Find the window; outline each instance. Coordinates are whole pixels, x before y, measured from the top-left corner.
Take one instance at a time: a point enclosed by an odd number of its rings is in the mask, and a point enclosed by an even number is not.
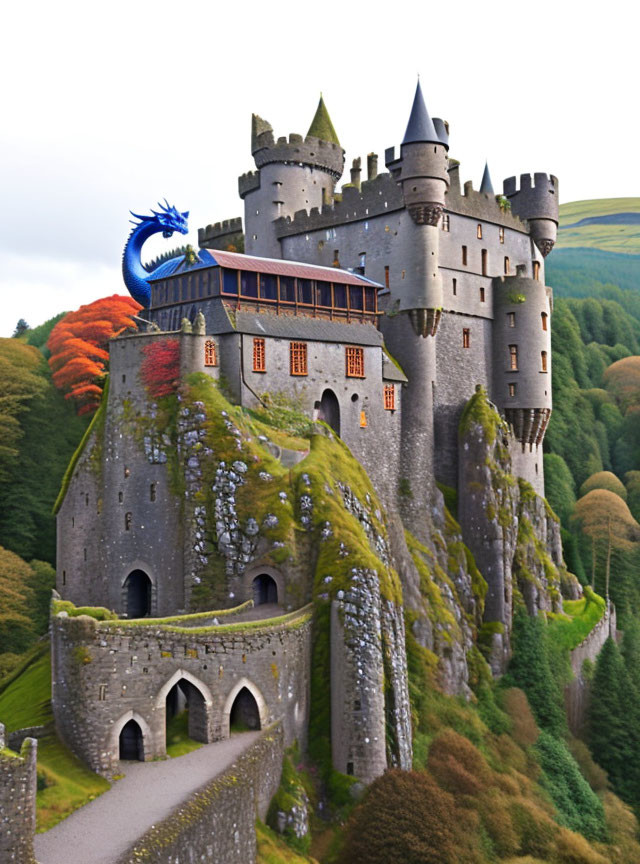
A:
[[[290,374],[292,375],[303,376],[308,374],[307,367],[307,343],[303,342],[290,342]]]
[[[268,300],[277,300],[277,277],[272,274],[260,274],[260,298]]]
[[[453,277],[452,284],[452,291],[454,296],[458,295],[457,294],[457,279]]]
[[[366,253],[363,252],[359,254],[359,266],[363,275],[365,273],[366,263]]]
[[[266,362],[265,339],[261,338],[253,338],[253,372],[266,372]]]
[[[364,377],[364,349],[360,347],[347,346],[345,349],[346,367],[346,375],[349,377]]]
[[[363,288],[359,286],[352,286],[349,287],[349,305],[351,310],[359,311],[363,311]]]
[[[204,363],[205,367],[213,367],[217,366],[216,346],[214,340],[206,340],[204,348],[205,354]]]
[[[548,317],[547,313],[543,312],[541,314],[541,318],[542,330],[547,332],[548,328]]]
[[[470,348],[470,329],[468,328],[463,328],[463,348],[467,349]]]
[[[130,475],[130,469],[126,466],[124,466],[124,478],[128,478]]]
[[[488,251],[485,249],[483,249],[481,255],[481,259],[482,275],[488,275]]]
[[[477,237],[478,239],[482,239],[482,225],[479,223],[477,226]]]
[[[510,361],[510,368],[513,372],[518,370],[518,354],[517,345],[509,345]]]
[[[290,276],[281,276],[279,277],[280,287],[280,300],[287,302],[295,302],[295,287],[294,278]]]
[[[515,328],[516,324],[516,319],[515,312],[510,312],[508,313],[507,314],[508,322],[508,326],[511,328]]]
[[[360,427],[362,428],[366,428],[368,424],[367,425],[367,420],[366,413],[363,409],[360,413]]]
[[[509,397],[515,397],[516,393],[516,384],[514,383],[509,383],[508,388]]]
[[[313,303],[313,284],[311,280],[305,279],[297,279],[298,289],[298,300],[301,304],[312,305]]]
[[[132,517],[132,513],[128,511],[125,515],[125,531],[129,531],[131,527]]]
[[[540,262],[538,261],[533,261],[532,263],[533,277],[534,279],[539,281],[540,277]]]
[[[101,701],[105,701],[106,699],[107,684],[100,684],[99,687],[99,691],[98,700]]]
[[[150,501],[155,503],[156,499],[156,485],[157,484],[154,483],[150,484]]]
[[[467,265],[467,247],[463,245],[462,248],[462,265],[465,266]]]
[[[335,308],[343,309],[347,309],[347,287],[343,284],[334,284],[334,304]]]
[[[389,289],[390,285],[390,271],[389,266],[385,266],[384,268],[385,280],[385,288]]]
[[[450,231],[450,219],[449,214],[443,214],[442,219],[442,229],[445,233]]]
[[[62,585],[66,585],[66,570],[63,570],[62,575]]]
[[[318,281],[316,284],[316,301],[318,306],[329,308],[332,306],[331,293],[331,283]]]
[[[258,290],[257,273],[253,271],[240,271],[240,294],[247,297],[257,298]]]
[[[510,271],[510,262],[509,257],[505,256],[504,261],[504,271],[505,275],[509,275]]]
[[[542,350],[541,355],[541,371],[546,373],[548,371],[547,362],[547,352]]]
[[[485,302],[485,287],[481,285],[479,290],[480,296],[480,302],[483,303]]]
[[[391,384],[384,385],[384,409],[392,411],[395,410],[395,385]]]
[[[499,227],[499,242],[504,245],[505,239],[505,231],[504,227]]]

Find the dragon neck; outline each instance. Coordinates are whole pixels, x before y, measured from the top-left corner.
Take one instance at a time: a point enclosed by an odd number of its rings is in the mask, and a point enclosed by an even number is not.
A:
[[[162,226],[152,222],[144,222],[134,228],[130,235],[124,250],[122,268],[124,281],[133,298],[145,307],[149,306],[150,294],[150,288],[147,281],[149,274],[143,265],[141,259],[141,253],[143,245],[149,237],[163,230]]]

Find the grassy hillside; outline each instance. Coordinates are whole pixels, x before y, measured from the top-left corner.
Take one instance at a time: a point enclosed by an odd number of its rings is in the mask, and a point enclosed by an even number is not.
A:
[[[560,225],[557,248],[564,249],[580,247],[625,254],[640,254],[640,198],[614,198],[612,199],[598,199],[570,202],[560,206]]]

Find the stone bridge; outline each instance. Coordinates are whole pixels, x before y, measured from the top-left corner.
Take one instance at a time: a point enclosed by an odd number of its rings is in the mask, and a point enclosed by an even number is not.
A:
[[[311,644],[311,608],[307,607],[296,612],[270,619],[197,627],[192,620],[175,619],[124,621],[99,621],[85,614],[77,617],[62,611],[52,617],[52,704],[58,735],[95,771],[109,778],[116,773],[119,758],[149,760],[166,755],[166,718],[188,706],[189,736],[206,744],[229,737],[231,729],[260,729],[280,719],[286,747],[296,739],[305,748],[309,709],[309,679]]]

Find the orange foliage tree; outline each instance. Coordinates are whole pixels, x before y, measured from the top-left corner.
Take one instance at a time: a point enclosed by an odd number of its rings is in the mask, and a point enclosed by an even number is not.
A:
[[[65,398],[74,400],[79,414],[91,413],[98,407],[102,392],[101,382],[107,371],[106,365],[109,357],[107,347],[109,340],[127,328],[135,325],[133,317],[142,307],[131,297],[114,295],[82,306],[76,311],[68,314],[53,328],[47,344],[51,354],[49,361],[54,384],[59,389],[66,391]]]
[[[180,344],[178,339],[164,339],[152,342],[143,349],[144,358],[140,370],[140,376],[150,395],[154,398],[158,398],[169,395],[176,390],[179,376],[180,354]]]
[[[623,412],[640,409],[640,356],[630,356],[617,361],[607,368],[604,374],[604,381],[607,388],[617,399]]]

